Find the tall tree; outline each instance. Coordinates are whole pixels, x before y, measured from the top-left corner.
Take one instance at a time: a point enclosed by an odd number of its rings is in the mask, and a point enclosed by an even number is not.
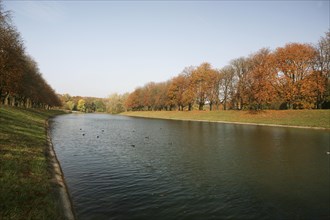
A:
[[[219,96],[222,97],[221,100],[220,100],[223,105],[223,109],[226,110],[227,110],[228,106],[228,104],[227,104],[233,96],[234,88],[234,80],[235,72],[234,68],[230,65],[227,65],[220,70],[220,79]]]
[[[10,13],[4,10],[2,6],[2,2],[0,2],[0,99],[2,98],[4,104],[8,104],[8,100],[10,95],[14,95],[16,94],[21,82],[23,65],[24,49],[23,42],[19,33],[16,29],[11,20]]]
[[[214,86],[214,81],[213,81],[217,76],[216,77],[217,74],[215,70],[213,69],[209,63],[203,63],[195,69],[192,73],[191,78],[192,76],[192,82],[191,87],[192,85],[195,90],[196,99],[198,106],[199,104],[199,110],[203,110],[203,107],[207,101],[211,102],[210,101],[212,90]]]
[[[275,63],[280,79],[282,85],[283,97],[289,108],[303,108],[305,104],[310,104],[306,98],[311,96],[311,89],[302,89],[302,85],[308,83],[312,83],[312,80],[308,80],[306,77],[312,73],[313,63],[315,59],[316,53],[315,49],[311,46],[307,44],[294,43],[290,43],[283,47],[277,48],[274,54],[275,56]],[[312,88],[309,85],[308,88]],[[311,79],[310,77],[307,78]]]
[[[213,107],[215,104],[217,111],[220,103],[220,74],[218,70],[212,69],[209,73],[208,78],[209,86],[206,93],[207,93],[208,100],[210,109],[211,112],[213,109]]]
[[[185,79],[184,84],[185,82],[185,88],[182,95],[182,101],[186,107],[187,105],[188,107],[188,111],[191,111],[193,107],[194,103],[196,99],[196,92],[194,87],[194,83],[192,75],[193,73],[196,69],[196,67],[192,66],[188,66],[190,67],[185,67],[181,74],[183,75]]]
[[[168,96],[170,100],[178,106],[179,111],[182,110],[182,112],[186,104],[184,97],[184,93],[185,93],[188,87],[188,82],[186,76],[182,74],[177,75],[179,76],[173,78],[171,81],[168,92]]]
[[[276,82],[277,73],[272,60],[273,56],[269,49],[264,48],[249,56],[249,65],[250,67],[247,73],[246,78],[246,86],[247,90],[244,94],[249,104],[249,108],[257,110],[262,109],[266,107],[269,108],[271,103],[276,99],[273,97],[277,97]]]
[[[125,102],[125,105],[128,110],[132,110],[135,111],[140,110],[138,111],[143,110],[144,106],[143,90],[141,87],[137,88],[131,93],[130,93]]]
[[[167,108],[170,104],[169,99],[167,95],[169,90],[170,82],[171,81],[167,81],[165,82],[157,83],[156,89],[156,93],[155,102],[154,110],[161,110],[166,109],[167,111]]]
[[[317,108],[322,108],[323,104],[325,107],[330,108],[330,31],[328,31],[323,38],[322,36],[318,43],[315,47],[316,52],[317,51],[315,59],[314,72],[313,78],[317,85],[316,84],[317,90]]]
[[[78,102],[77,109],[82,112],[85,112],[86,110],[85,103],[87,102],[83,99],[80,99]]]
[[[249,63],[247,59],[248,58],[241,57],[231,61],[230,64],[234,70],[236,79],[234,80],[237,82],[236,85],[234,97],[233,96],[236,109],[242,109],[244,104],[243,96],[245,91],[246,91],[246,75],[248,71],[249,67]]]
[[[39,71],[37,64],[30,56],[25,53],[25,51],[22,38],[11,20],[9,12],[5,11],[2,5],[2,1],[0,1],[0,104],[8,104],[29,107],[34,107],[49,108],[52,106],[60,105],[61,103],[55,92],[44,79]]]

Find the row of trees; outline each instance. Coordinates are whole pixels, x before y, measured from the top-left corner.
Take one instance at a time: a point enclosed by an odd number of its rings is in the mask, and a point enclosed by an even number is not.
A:
[[[2,3],[0,0],[0,104],[16,106],[49,108],[53,106],[58,106],[62,104],[55,92],[42,76],[40,72],[37,64],[32,57],[27,54],[25,50],[23,41],[19,33],[11,21],[10,13],[3,10]]]
[[[157,83],[150,82],[129,94],[125,102],[125,107],[129,110],[170,110],[175,108],[179,110],[187,109],[191,111],[194,107],[202,110],[206,104],[210,110],[218,109],[221,105],[223,109],[252,109],[256,110],[265,109],[299,109],[330,108],[330,32],[327,32],[325,36],[321,38],[317,45],[313,46],[309,44],[293,43],[288,44],[273,51],[264,48],[253,54],[247,57],[243,57],[232,60],[230,64],[220,69],[215,69],[208,63],[203,63],[197,67],[187,67],[177,76],[165,82]]]
[[[247,57],[242,57],[232,60],[230,64],[220,69],[215,69],[208,63],[203,63],[197,67],[186,67],[180,74],[168,81],[158,83],[150,82],[143,86],[136,89],[131,93],[126,93],[122,95],[115,93],[104,99],[78,96],[72,97],[67,94],[59,96],[65,109],[86,112],[106,112],[114,114],[130,110],[189,110],[196,109],[203,110],[206,104],[212,110],[221,108],[225,110],[230,109],[277,109],[330,108],[330,31],[321,39],[315,47],[308,44],[291,43],[272,51],[263,48]]]
[[[88,113],[95,112],[106,112],[106,110],[105,99],[92,97],[71,96],[68,94],[64,94],[62,95],[58,95],[61,102],[62,107],[67,110],[72,111],[79,111]]]
[[[70,111],[78,111],[87,113],[98,112],[105,112],[109,113],[114,114],[120,113],[126,111],[126,108],[125,103],[129,94],[127,93],[122,95],[115,93],[110,95],[109,94],[108,98],[85,97],[77,96],[71,96],[68,94],[59,95],[63,108]]]

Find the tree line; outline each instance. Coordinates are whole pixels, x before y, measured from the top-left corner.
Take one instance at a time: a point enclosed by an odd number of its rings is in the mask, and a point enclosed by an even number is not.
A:
[[[246,57],[241,57],[233,60],[226,66],[220,69],[214,68],[206,62],[199,65],[186,67],[180,74],[165,82],[156,83],[150,82],[141,87],[136,88],[133,92],[122,95],[113,94],[106,99],[101,99],[86,97],[70,97],[66,95],[58,96],[42,76],[35,60],[26,53],[22,38],[11,20],[10,13],[3,8],[0,0],[0,104],[16,106],[48,108],[54,106],[59,106],[63,104],[66,109],[87,112],[97,111],[115,113],[130,110],[190,110],[195,109],[204,110],[206,105],[210,110],[219,109],[252,109],[256,110],[269,109],[313,109],[330,108],[330,32],[325,33],[316,45],[297,43],[290,43],[272,50],[264,48]]]
[[[62,105],[57,95],[51,86],[46,81],[43,77],[36,62],[31,56],[26,53],[23,40],[20,34],[12,22],[10,13],[4,10],[1,0],[0,1],[0,104],[24,107],[47,108]]]
[[[191,110],[196,109],[203,110],[207,108],[211,110],[246,109],[254,110],[273,109],[330,109],[330,32],[327,32],[316,45],[296,43],[291,43],[272,51],[266,48],[261,49],[247,57],[241,57],[233,60],[227,65],[220,69],[213,68],[207,61],[196,67],[192,66],[186,67],[181,73],[169,80],[157,83],[150,82],[130,93],[120,94],[114,93],[104,99],[78,96],[72,97],[67,94],[60,96],[64,107],[69,110],[73,110],[85,112],[105,112],[114,114],[126,111],[157,110]]]
[[[148,83],[142,87],[138,87],[131,93],[127,97],[125,101],[125,109],[130,110],[171,110],[175,109],[182,110],[191,110],[195,108],[201,110],[207,105],[210,110],[221,108],[225,110],[230,109],[248,109],[252,110],[275,109],[313,109],[330,108],[330,32],[327,32],[319,41],[316,45],[297,43],[290,43],[272,50],[264,48],[246,57],[241,57],[233,60],[226,66],[220,69],[213,68],[210,64],[206,62],[196,67],[193,66],[187,67],[179,74],[175,77],[165,82],[156,83],[152,82]]]
[[[104,112],[114,114],[120,113],[126,111],[126,108],[125,103],[129,94],[127,93],[122,95],[115,93],[110,95],[106,98],[87,97],[75,96],[71,96],[68,94],[58,95],[62,104],[62,108],[66,110],[73,111],[78,111],[87,113],[100,112]]]
[[[61,102],[61,106],[66,110],[73,111],[79,111],[87,113],[98,112],[106,112],[106,104],[105,99],[101,98],[91,97],[71,96],[68,94],[58,95],[58,96]]]

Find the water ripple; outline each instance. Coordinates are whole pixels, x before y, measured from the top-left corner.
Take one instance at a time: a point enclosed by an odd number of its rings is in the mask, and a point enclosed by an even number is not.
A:
[[[248,126],[208,123],[137,119],[119,116],[88,114],[76,115],[72,114],[55,118],[51,126],[52,141],[65,175],[74,204],[79,219],[242,219],[325,219],[329,217],[330,194],[328,157],[324,154],[329,143],[329,135],[326,131]]]

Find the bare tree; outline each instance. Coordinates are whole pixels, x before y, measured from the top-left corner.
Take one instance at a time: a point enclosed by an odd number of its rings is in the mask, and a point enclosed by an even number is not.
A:
[[[318,43],[315,47],[317,54],[315,58],[315,63],[314,68],[316,76],[316,80],[320,85],[325,87],[325,92],[318,91],[317,104],[317,108],[322,108],[322,105],[327,104],[328,106],[326,107],[330,108],[330,31],[328,31],[323,38],[322,36]]]
[[[220,73],[220,84],[219,91],[220,97],[223,97],[220,100],[223,105],[223,109],[226,110],[227,110],[228,106],[227,104],[230,100],[234,91],[234,80],[235,72],[234,68],[230,65],[228,65],[224,67],[219,71]]]
[[[237,84],[236,85],[236,92],[234,95],[234,102],[237,110],[238,109],[242,109],[244,104],[243,95],[245,89],[246,81],[246,75],[248,71],[249,67],[249,63],[247,59],[248,58],[241,57],[231,61],[230,64],[234,70]]]

